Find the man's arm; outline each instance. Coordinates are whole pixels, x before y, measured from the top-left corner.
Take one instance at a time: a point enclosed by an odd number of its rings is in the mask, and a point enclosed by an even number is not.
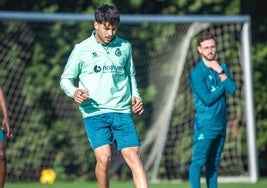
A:
[[[74,98],[75,91],[79,88],[75,87],[74,82],[78,75],[80,70],[79,69],[79,56],[77,50],[77,48],[74,48],[69,57],[66,65],[60,79],[60,86],[67,96]]]
[[[6,129],[7,133],[8,138],[9,137],[12,137],[12,132],[10,126],[10,122],[8,112],[6,99],[5,94],[1,86],[0,89],[0,105],[2,110],[3,116],[2,125],[2,129]]]
[[[220,64],[218,61],[214,60],[212,61],[210,61],[209,66],[211,68],[217,73],[225,89],[225,91],[229,93],[230,94],[234,94],[234,93],[236,89],[236,85],[234,81],[231,76],[229,69],[226,64]]]
[[[230,72],[227,66],[225,64],[222,66],[223,68],[222,74],[219,74],[219,76],[221,80],[223,79],[222,83],[224,87],[226,92],[232,95],[235,93],[236,88],[236,84],[232,77]]]
[[[198,96],[205,105],[210,106],[214,104],[224,93],[224,87],[221,85],[220,87],[216,88],[212,91],[208,87],[203,77],[203,73],[197,71],[193,71],[190,75],[190,85],[195,94]]]

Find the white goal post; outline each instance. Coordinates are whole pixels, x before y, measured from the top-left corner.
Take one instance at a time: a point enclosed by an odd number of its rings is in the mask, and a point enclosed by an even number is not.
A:
[[[156,111],[146,136],[143,140],[143,144],[140,151],[145,154],[144,163],[149,174],[151,181],[160,180],[159,174],[161,167],[163,153],[165,149],[169,129],[171,122],[175,121],[173,118],[176,100],[182,100],[177,97],[177,92],[180,91],[180,81],[182,78],[184,67],[188,60],[188,51],[193,51],[190,47],[195,36],[203,29],[208,29],[211,24],[227,24],[238,23],[242,26],[236,30],[240,35],[240,53],[239,61],[242,74],[240,79],[242,83],[241,93],[244,97],[244,123],[246,127],[247,143],[248,151],[247,155],[248,167],[248,173],[249,181],[253,183],[257,182],[258,178],[258,164],[256,144],[255,117],[254,107],[253,84],[251,53],[251,38],[250,17],[246,15],[235,16],[223,15],[187,15],[183,16],[173,15],[133,15],[121,14],[121,25],[128,25],[152,23],[153,24],[177,24],[186,25],[186,29],[182,35],[177,37],[181,43],[173,45],[180,51],[170,57],[170,67],[175,63],[175,68],[171,75],[173,82],[168,91],[167,99],[162,100],[164,106],[161,103],[155,104],[155,108],[162,106],[161,111]],[[54,22],[63,22],[67,21],[76,22],[92,22],[94,19],[94,15],[63,13],[47,13],[25,12],[18,12],[0,11],[0,20],[25,20],[31,22],[49,23]],[[156,71],[159,66],[165,70],[164,63],[166,59],[155,56],[151,64],[157,64],[156,66],[149,69],[154,71],[150,81],[155,82],[154,77],[160,77]],[[225,37],[223,31],[218,33],[222,35],[222,40]],[[184,28],[179,26],[178,30]],[[182,168],[187,168],[185,164]],[[162,62],[156,63],[157,60]],[[127,37],[127,32],[124,33]],[[132,48],[135,48],[134,43]],[[176,62],[179,58],[179,63]],[[224,49],[221,56],[223,56]],[[1,68],[7,66],[3,65]]]

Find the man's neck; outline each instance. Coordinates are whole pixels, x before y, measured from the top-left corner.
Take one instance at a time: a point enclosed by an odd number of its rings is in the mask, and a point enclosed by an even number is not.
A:
[[[204,58],[202,58],[202,59],[204,63],[207,67],[211,67],[212,61],[208,60]]]

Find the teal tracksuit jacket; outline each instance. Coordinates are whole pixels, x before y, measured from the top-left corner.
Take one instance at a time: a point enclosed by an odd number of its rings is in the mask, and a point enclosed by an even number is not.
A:
[[[224,132],[226,127],[227,119],[227,112],[226,93],[233,95],[236,89],[236,85],[234,81],[231,76],[230,72],[226,64],[221,64],[221,66],[226,74],[227,74],[228,78],[222,82],[219,77],[219,76],[216,72],[209,68],[204,64],[203,60],[200,60],[199,62],[192,71],[190,75],[190,83],[193,93],[193,97],[195,105],[195,126],[202,130],[207,132],[206,136],[211,137],[213,136],[212,131],[220,131]]]

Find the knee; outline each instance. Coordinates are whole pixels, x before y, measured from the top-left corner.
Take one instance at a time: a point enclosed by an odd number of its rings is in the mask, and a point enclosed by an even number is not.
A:
[[[2,164],[6,162],[5,152],[4,151],[0,151],[0,164]]]
[[[111,159],[111,156],[107,155],[101,155],[103,156],[99,156],[97,159],[97,163],[101,166],[104,167],[108,167],[110,163]]]
[[[218,167],[218,165],[210,163],[209,162],[206,166],[206,171],[216,171]]]
[[[128,163],[129,164],[136,164],[136,162],[141,161],[140,157],[140,153],[138,151],[134,150],[130,151],[128,151],[124,156],[124,157]]]
[[[205,167],[206,161],[204,158],[197,158],[199,159],[194,159],[191,161],[191,165],[194,166],[202,168],[204,165]]]

